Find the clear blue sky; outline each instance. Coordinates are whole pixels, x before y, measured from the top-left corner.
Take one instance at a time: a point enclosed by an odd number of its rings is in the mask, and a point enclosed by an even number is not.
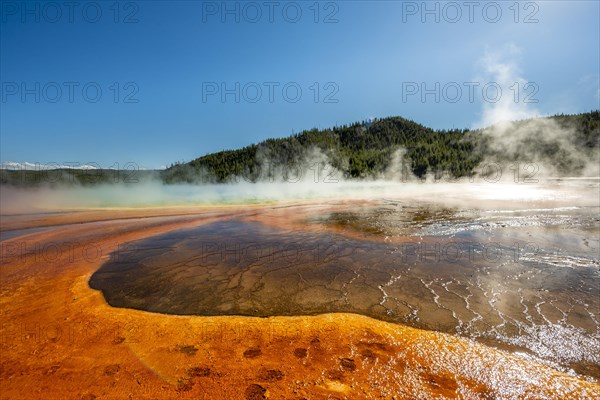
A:
[[[80,2],[72,9],[68,2],[26,2],[1,1],[0,68],[2,83],[0,161],[55,163],[96,163],[103,167],[132,162],[151,169],[219,150],[240,147],[271,137],[280,137],[314,127],[322,128],[374,117],[399,115],[435,128],[472,127],[482,120],[482,92],[477,87],[471,103],[465,82],[489,83],[506,66],[521,84],[517,108],[527,94],[538,103],[522,105],[541,114],[581,112],[599,108],[599,1],[549,1],[480,3],[471,10],[462,2],[426,2],[434,14],[423,14],[423,2],[338,1],[318,3],[318,16],[314,2],[227,2],[230,13],[224,13],[222,2],[183,1],[179,2],[141,1],[121,2],[116,9],[113,1]],[[423,83],[433,90],[440,82],[440,101],[431,93],[422,101],[419,93],[407,95],[408,85]],[[234,91],[239,81],[239,104],[233,92],[221,98],[221,84]],[[459,99],[453,91],[441,93],[446,84],[465,88]],[[481,61],[486,57],[495,59],[500,67],[495,69]],[[293,103],[298,86],[303,94]],[[93,102],[99,87],[103,96]],[[504,88],[503,96],[514,96]],[[497,4],[503,15],[497,18]],[[524,83],[536,84],[524,89]]]

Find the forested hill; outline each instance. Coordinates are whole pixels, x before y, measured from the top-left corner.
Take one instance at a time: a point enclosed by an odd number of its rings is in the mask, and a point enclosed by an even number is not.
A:
[[[90,186],[100,184],[135,184],[141,181],[161,181],[165,183],[201,183],[269,180],[276,181],[297,179],[298,171],[312,175],[318,170],[327,174],[330,167],[336,178],[356,179],[371,178],[395,179],[413,174],[420,177],[430,174],[440,175],[444,173],[456,177],[470,176],[483,173],[488,162],[509,163],[541,163],[552,168],[553,175],[579,176],[589,166],[598,165],[600,149],[600,110],[576,115],[562,115],[514,122],[503,128],[495,127],[483,130],[434,130],[404,118],[393,117],[355,123],[351,125],[322,130],[313,129],[281,139],[271,139],[236,150],[223,151],[206,155],[189,162],[175,164],[165,170],[140,170],[129,164],[126,169],[52,169],[28,170],[0,168],[0,184],[21,187],[48,186]]]
[[[581,158],[594,158],[600,147],[600,111],[595,111],[574,115],[562,115],[514,122],[508,129],[494,135],[491,130],[434,130],[407,119],[394,117],[365,121],[323,130],[313,129],[280,139],[271,139],[236,150],[228,150],[206,155],[186,163],[175,164],[162,172],[161,177],[166,183],[185,182],[227,182],[241,176],[250,181],[265,178],[265,174],[291,169],[313,161],[317,152],[317,161],[325,162],[339,171],[347,178],[381,177],[388,171],[399,149],[404,149],[403,160],[413,174],[422,177],[429,173],[447,173],[456,177],[469,176],[476,173],[476,169],[484,159],[531,162],[544,161],[555,164],[559,172],[566,174],[576,174],[582,170],[585,163]],[[502,143],[504,137],[509,143]]]

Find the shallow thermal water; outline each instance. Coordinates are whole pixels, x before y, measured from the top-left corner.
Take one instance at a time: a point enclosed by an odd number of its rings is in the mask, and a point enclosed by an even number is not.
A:
[[[383,200],[344,210],[314,214],[302,220],[309,226],[321,226],[329,229],[285,229],[242,218],[228,218],[192,229],[182,230],[131,243],[123,247],[91,277],[90,287],[101,290],[111,305],[171,314],[202,315],[306,315],[330,312],[353,312],[388,321],[465,336],[539,360],[560,369],[600,378],[600,219],[598,206],[529,207],[487,210],[440,206],[421,202],[418,206],[403,200]]]

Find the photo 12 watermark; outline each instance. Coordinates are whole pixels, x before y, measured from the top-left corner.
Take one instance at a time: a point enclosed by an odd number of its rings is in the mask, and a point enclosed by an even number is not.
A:
[[[333,261],[338,254],[347,255],[352,252],[353,248],[345,246],[343,242],[330,241],[313,245],[300,245],[296,243],[278,244],[278,245],[259,243],[240,243],[236,241],[213,240],[200,242],[195,247],[200,250],[192,256],[199,264],[199,268],[213,267],[229,263],[246,264],[261,266],[271,263],[284,263],[288,265],[293,265],[303,263],[313,263],[318,264]],[[127,262],[131,256],[134,260],[137,254],[145,249],[133,243],[125,243],[119,245],[111,255],[111,262]],[[18,251],[18,246],[14,246],[10,249],[12,254]],[[165,250],[171,249],[167,247]]]
[[[54,321],[32,322],[25,323],[10,321],[0,324],[0,344],[9,345],[18,343],[36,348],[50,343],[72,345],[76,344],[101,345],[105,344],[130,346],[154,341],[166,335],[176,335],[183,338],[189,343],[177,346],[174,350],[189,356],[195,355],[199,350],[199,346],[204,343],[243,344],[249,346],[242,357],[252,358],[261,353],[260,347],[283,340],[288,340],[292,343],[301,342],[303,337],[309,333],[325,335],[330,338],[340,333],[340,327],[336,322],[328,321],[317,327],[309,329],[279,321],[270,321],[262,323],[244,322],[221,323],[208,321],[193,325],[185,325],[174,332],[168,329],[149,329],[143,324],[135,321],[110,323],[90,318],[71,321],[62,319]]]
[[[323,2],[317,1],[304,1],[300,2],[290,1],[281,2],[277,1],[262,1],[258,2],[252,1],[202,1],[202,23],[216,22],[241,24],[269,23],[271,24],[280,22],[294,24],[304,21],[309,21],[316,24],[334,24],[339,22],[339,3],[332,1]]]
[[[0,21],[4,24],[16,23],[21,24],[35,23],[42,24],[69,23],[67,24],[84,23],[94,24],[102,22],[111,22],[117,24],[135,24],[139,22],[140,3],[131,1],[11,1],[1,1],[0,6]]]
[[[463,242],[453,241],[447,242],[423,241],[421,242],[410,242],[400,243],[398,247],[399,258],[403,265],[410,262],[429,263],[439,262],[448,263],[459,263],[462,265],[470,265],[482,263],[500,264],[507,261],[518,263],[524,255],[529,257],[540,252],[540,246],[533,242],[521,242],[517,241],[510,245],[506,245],[495,242]]]
[[[514,23],[532,24],[539,23],[539,13],[540,7],[538,2],[526,1],[503,1],[499,2],[491,1],[402,1],[402,23],[441,23],[454,24],[463,22],[470,23],[498,23],[508,21]]]
[[[503,96],[509,96],[514,103],[534,104],[540,101],[535,97],[539,90],[539,85],[535,82],[514,82],[509,85],[502,86],[499,82],[477,82],[473,81],[463,82],[424,82],[404,81],[402,84],[402,102],[406,103],[412,100],[416,100],[422,103],[432,102],[437,103],[443,102],[448,103],[456,103],[467,100],[470,104],[479,101],[490,103],[499,103],[503,98]]]
[[[436,171],[431,171],[431,177],[427,176],[419,178],[414,175],[411,169],[409,161],[404,160],[399,167],[399,176],[397,181],[404,183],[411,182],[416,180],[433,184],[440,183],[460,183],[483,184],[509,183],[522,184],[535,184],[539,183],[541,169],[540,164],[533,162],[513,162],[509,163],[489,162],[483,162],[473,168],[471,175],[460,177],[453,175],[451,171],[447,169]]]
[[[254,81],[248,82],[224,82],[206,81],[202,83],[202,103],[214,102],[229,103],[270,103],[283,102],[292,104],[297,103],[303,100],[316,103],[335,104],[340,102],[338,95],[340,89],[338,84],[332,81],[323,83],[317,82],[312,82],[307,84],[291,81],[284,82],[272,81],[258,82]]]
[[[0,162],[0,176],[5,180],[14,183],[18,183],[39,184],[43,183],[52,184],[57,183],[70,184],[83,183],[87,184],[102,183],[112,183],[116,184],[121,183],[129,184],[141,182],[139,174],[144,171],[136,162],[126,162],[122,164],[116,162],[107,166],[103,166],[99,163],[95,162],[87,162],[83,163],[74,161],[65,161],[63,162],[50,162],[46,163],[34,162]]]
[[[49,242],[41,242],[29,240],[21,240],[16,242],[0,243],[0,260],[3,264],[3,268],[10,268],[9,262],[30,258],[34,261],[43,263],[47,266],[73,263],[77,261],[83,260],[87,262],[96,262],[104,258],[108,253],[104,250],[96,242],[90,241],[85,242],[71,241]]]
[[[94,81],[81,82],[79,81],[64,81],[60,82],[56,81],[45,82],[35,81],[31,82],[21,81],[3,81],[1,84],[0,95],[0,100],[2,104],[11,102],[30,103],[91,103],[108,102],[128,104],[133,104],[141,102],[138,96],[140,90],[138,84],[132,81],[122,83],[118,82],[112,82],[108,84],[104,84]]]

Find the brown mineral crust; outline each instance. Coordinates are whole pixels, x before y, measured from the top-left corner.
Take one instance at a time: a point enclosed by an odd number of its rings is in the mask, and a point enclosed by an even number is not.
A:
[[[339,399],[379,398],[392,399],[423,397],[437,398],[600,398],[600,385],[549,368],[459,337],[392,324],[353,314],[325,314],[316,316],[259,318],[230,316],[205,317],[165,315],[108,306],[100,292],[90,289],[88,281],[92,273],[122,244],[173,230],[211,222],[225,214],[241,215],[238,209],[206,207],[179,213],[156,210],[124,210],[54,215],[50,225],[77,223],[2,241],[0,276],[0,399],[116,399],[131,398],[173,399],[278,399],[282,398]],[[19,229],[37,226],[41,218],[19,218]],[[253,218],[260,220],[261,207],[248,207],[243,213],[257,213]]]

